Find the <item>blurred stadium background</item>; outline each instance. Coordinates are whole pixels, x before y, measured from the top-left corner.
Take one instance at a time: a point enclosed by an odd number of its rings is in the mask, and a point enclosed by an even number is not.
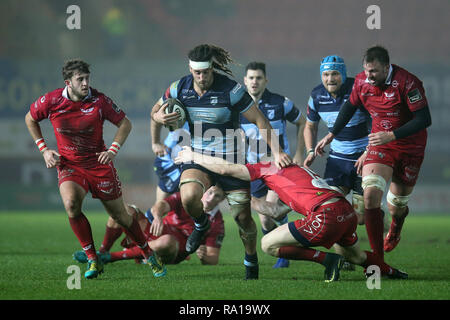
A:
[[[361,59],[366,48],[376,44],[384,45],[389,51],[393,62],[417,75],[424,83],[434,122],[430,130],[426,156],[418,183],[410,203],[414,213],[425,212],[450,213],[450,207],[450,102],[450,42],[448,37],[450,4],[449,0],[409,1],[343,0],[339,1],[255,0],[132,0],[128,1],[98,0],[73,1],[61,0],[1,0],[0,8],[0,210],[63,210],[57,187],[56,171],[47,169],[27,130],[23,119],[31,103],[46,92],[64,86],[61,74],[62,63],[68,58],[79,57],[91,64],[91,85],[113,98],[133,122],[134,129],[115,161],[123,184],[125,200],[146,208],[154,202],[157,179],[152,167],[154,157],[150,144],[149,115],[150,109],[170,83],[188,73],[186,53],[198,43],[212,43],[229,50],[236,63],[233,67],[235,78],[242,83],[244,66],[251,60],[266,61],[270,90],[290,97],[303,112],[311,89],[319,83],[319,64],[322,57],[331,54],[341,55],[346,60],[349,77],[362,70]],[[365,22],[370,16],[365,10],[374,3],[381,8],[381,30],[369,30]],[[66,23],[68,17],[67,6],[77,4],[81,11],[81,29],[68,30]],[[56,147],[52,129],[48,121],[43,121],[42,127],[49,146]],[[106,144],[111,143],[115,128],[107,123],[105,131]],[[325,159],[320,159],[312,166],[318,173],[323,174]],[[85,207],[101,209],[100,202],[91,200],[89,195]],[[295,127],[291,125],[288,130],[291,143],[295,143]],[[322,123],[319,136],[325,135],[325,127]]]

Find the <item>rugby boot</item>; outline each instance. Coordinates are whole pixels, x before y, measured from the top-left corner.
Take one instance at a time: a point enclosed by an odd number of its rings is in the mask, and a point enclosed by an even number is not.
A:
[[[151,255],[147,261],[147,262],[151,269],[154,277],[162,277],[166,275],[167,271],[166,267],[165,266],[159,256],[155,255],[157,254],[155,252],[152,256]]]
[[[86,253],[83,251],[76,251],[73,255],[73,259],[79,262],[80,263],[87,263],[88,261],[88,259]]]
[[[88,261],[88,259],[86,253],[83,251],[78,251],[73,254],[73,259],[79,262],[80,263],[87,263]],[[109,252],[101,253],[98,250],[97,252],[97,256],[99,257],[103,264],[106,264],[110,262],[111,260],[111,256]]]
[[[84,275],[86,279],[90,279],[97,278],[99,274],[103,273],[104,271],[103,263],[102,263],[100,259],[96,259],[98,260],[88,260],[87,270]]]
[[[203,227],[199,228],[196,226],[191,234],[188,238],[186,242],[186,248],[185,246],[186,251],[190,254],[196,251],[199,247],[206,235],[206,234],[210,228],[210,223],[209,219],[208,219]]]
[[[276,262],[273,266],[273,268],[288,268],[290,263],[288,259],[280,258],[278,258]]]
[[[324,277],[325,278],[325,282],[329,282],[338,281],[340,277],[340,271],[342,267],[345,260],[344,257],[341,256],[337,254],[331,253],[327,253],[325,258],[322,264],[325,266]]]
[[[246,273],[245,280],[257,280],[259,277],[259,265],[256,265],[252,266],[245,266],[246,270]]]

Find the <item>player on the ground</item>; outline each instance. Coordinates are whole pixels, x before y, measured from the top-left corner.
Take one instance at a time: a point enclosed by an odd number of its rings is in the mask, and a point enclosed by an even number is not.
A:
[[[166,99],[175,97],[183,103],[187,111],[191,137],[191,145],[194,149],[228,158],[235,162],[244,162],[245,153],[241,150],[243,143],[237,143],[241,136],[239,126],[239,117],[241,113],[251,122],[256,124],[260,130],[267,130],[267,137],[272,137],[273,131],[268,121],[262,114],[242,85],[226,76],[233,74],[227,66],[232,60],[228,52],[220,47],[204,44],[195,47],[188,53],[190,74],[171,84],[162,97],[154,106],[152,112],[152,118],[160,125],[169,125],[177,121],[179,114],[174,112],[165,115]],[[223,177],[215,174],[196,164],[182,165],[182,173],[180,183],[180,190],[183,206],[195,222],[195,227],[185,246],[188,252],[195,252],[209,227],[209,222],[202,208],[201,197],[205,190],[216,181],[223,187],[230,205],[230,210],[239,228],[239,232],[244,246],[245,252],[244,264],[246,269],[246,279],[257,279],[259,269],[256,248],[257,234],[256,225],[251,215],[249,188],[249,182],[229,177]],[[268,139],[267,143],[272,149],[276,165],[282,167],[291,163],[291,158],[279,148],[277,139]]]
[[[180,193],[176,192],[162,200],[156,201],[155,205],[144,214],[140,209],[133,205],[127,205],[128,213],[138,220],[142,230],[146,235],[149,247],[159,256],[164,264],[178,264],[189,256],[185,249],[185,244],[194,227],[193,219],[184,211],[181,201]],[[219,204],[225,197],[223,190],[217,186],[211,186],[204,194],[202,198],[204,209],[212,226],[207,233],[202,243],[196,252],[202,264],[209,265],[216,265],[219,260],[219,256],[222,243],[225,233],[223,217],[219,209]],[[138,247],[137,248],[127,236],[121,243],[127,249],[117,252],[109,252],[109,248],[111,248],[113,243],[111,243],[107,251],[98,253],[104,264],[120,260],[135,259],[144,259]],[[83,251],[79,251],[74,254],[74,258],[78,261],[84,263],[87,259]],[[121,227],[110,218],[108,224],[122,234]]]
[[[368,49],[364,55],[363,64],[364,71],[357,75],[349,100],[342,106],[333,128],[317,145],[315,149],[316,154],[322,155],[324,147],[332,141],[343,129],[355,112],[361,104],[370,114],[372,118],[372,129],[369,135],[369,146],[362,172],[362,186],[364,190],[365,222],[372,250],[382,258],[385,252],[393,250],[400,240],[400,234],[405,218],[409,214],[408,201],[418,178],[419,171],[423,160],[427,137],[426,128],[431,125],[431,117],[422,82],[415,76],[399,66],[390,63],[388,51],[379,45]],[[383,221],[381,203],[387,184],[392,178],[387,196],[388,208],[392,217],[392,222],[389,231],[383,243]]]
[[[143,255],[149,262],[155,276],[160,274],[163,268],[160,260],[156,255],[152,255],[147,243],[146,238],[135,219],[128,215],[122,197],[121,184],[113,164],[113,160],[128,136],[132,126],[125,114],[111,99],[89,86],[89,78],[90,74],[89,65],[81,60],[76,59],[65,62],[62,71],[65,87],[57,89],[44,95],[31,105],[25,120],[28,129],[43,156],[47,168],[57,168],[60,194],[72,229],[89,260],[88,267],[84,277],[88,279],[95,278],[104,270],[101,262],[96,253],[90,225],[88,220],[82,211],[82,203],[89,190],[94,198],[100,199],[108,214],[116,220],[124,229],[127,234],[138,244]],[[47,146],[43,137],[39,122],[48,117],[54,129],[58,151],[52,149]],[[106,119],[118,127],[111,146],[107,149],[103,140],[103,124]]]
[[[387,265],[377,254],[360,250],[356,232],[357,218],[352,206],[345,198],[343,194],[333,189],[321,178],[311,170],[294,164],[280,169],[270,162],[251,164],[234,164],[220,158],[208,156],[193,152],[189,147],[184,147],[175,159],[176,163],[195,161],[213,172],[223,175],[229,175],[247,181],[252,181],[256,179],[263,179],[267,186],[278,194],[282,203],[275,205],[284,207],[284,211],[276,207],[277,214],[282,214],[291,209],[306,216],[306,218],[285,224],[277,228],[263,237],[261,244],[263,251],[276,257],[298,260],[307,260],[325,265],[325,281],[335,281],[339,279],[339,271],[345,258],[352,263],[360,265],[366,268],[370,265],[378,265],[382,275],[398,279],[406,279],[409,275]],[[342,254],[326,253],[309,247],[323,246],[329,249],[334,243],[337,251]],[[268,214],[272,214],[262,206],[259,210]],[[266,202],[266,209],[275,206]]]
[[[290,149],[287,134],[287,127],[286,122],[288,121],[296,125],[297,129],[297,143],[293,162],[297,164],[302,164],[304,158],[305,148],[303,136],[303,131],[305,123],[305,117],[294,104],[290,99],[270,91],[266,88],[268,81],[266,73],[266,64],[262,62],[250,62],[246,67],[245,72],[244,83],[248,92],[263,114],[269,121],[273,129],[277,132],[279,144],[283,151],[290,155]],[[245,117],[241,116],[241,127],[244,131],[246,136],[248,146],[246,159],[250,163],[256,163],[262,160],[267,160],[270,155],[270,150],[266,144],[256,125],[248,121]],[[252,202],[262,199],[274,203],[278,201],[278,197],[276,193],[272,191],[260,180],[251,181],[251,188]],[[264,235],[276,228],[278,224],[288,223],[288,215],[285,215],[282,221],[276,221],[265,215],[259,214],[262,230]],[[289,266],[289,260],[279,258],[273,268],[281,268]]]

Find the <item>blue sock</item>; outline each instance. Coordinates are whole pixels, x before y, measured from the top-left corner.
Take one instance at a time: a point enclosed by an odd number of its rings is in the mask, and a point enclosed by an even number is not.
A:
[[[258,265],[258,260],[257,253],[250,255],[246,253],[245,255],[244,264],[247,267],[254,267]]]

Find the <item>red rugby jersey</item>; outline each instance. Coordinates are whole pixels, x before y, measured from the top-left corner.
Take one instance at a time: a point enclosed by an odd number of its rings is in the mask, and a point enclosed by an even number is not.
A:
[[[251,180],[262,179],[268,187],[277,193],[283,202],[295,211],[306,216],[309,212],[314,211],[316,207],[328,200],[335,197],[343,198],[342,194],[334,190],[327,184],[325,180],[321,178],[311,170],[294,164],[279,170],[272,162],[261,162],[253,164],[246,164]]]
[[[421,81],[415,76],[404,69],[396,65],[391,65],[391,70],[385,84],[381,87],[370,85],[364,72],[359,73],[356,77],[349,101],[354,105],[363,105],[371,115],[372,119],[372,133],[383,131],[392,131],[400,127],[413,118],[413,112],[418,110],[428,105],[423,86]],[[423,149],[425,148],[427,136],[427,131],[424,129],[410,136],[401,139],[397,139],[384,146],[400,150]]]
[[[188,237],[191,234],[194,228],[194,222],[192,218],[184,209],[182,205],[180,193],[177,192],[164,199],[169,205],[171,210],[163,219],[163,223],[175,227]],[[224,223],[221,211],[217,207],[211,212],[207,213],[211,224],[210,228],[202,244],[212,247],[220,248],[221,246],[225,231],[224,228]]]
[[[86,98],[81,101],[77,102],[68,99],[67,91],[67,87],[57,89],[44,95],[34,102],[30,107],[30,113],[34,120],[39,121],[48,118],[52,124],[56,138],[58,151],[61,156],[62,163],[66,162],[78,166],[87,168],[92,167],[98,164],[96,153],[101,152],[106,150],[103,138],[103,124],[105,119],[116,125],[125,117],[125,113],[115,105],[113,101],[103,94],[92,88]]]

